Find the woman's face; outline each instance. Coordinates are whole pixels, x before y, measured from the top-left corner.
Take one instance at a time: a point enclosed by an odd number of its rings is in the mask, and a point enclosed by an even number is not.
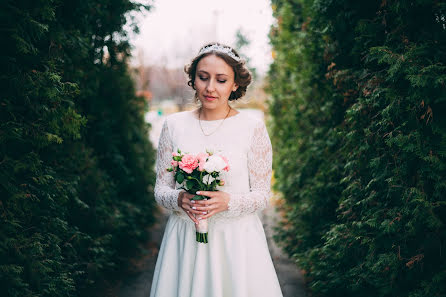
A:
[[[228,103],[228,99],[232,91],[236,91],[237,87],[234,81],[234,72],[231,66],[230,66],[221,58],[215,55],[208,55],[200,60],[197,65],[197,68],[195,76],[195,86],[199,100],[201,101],[203,108],[214,109],[226,108]]]

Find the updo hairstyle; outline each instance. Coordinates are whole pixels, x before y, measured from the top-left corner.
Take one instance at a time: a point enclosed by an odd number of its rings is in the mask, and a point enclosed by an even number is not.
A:
[[[223,44],[217,42],[213,42],[206,45],[201,48],[199,52],[204,49],[211,46],[215,45],[219,45],[230,49],[235,56],[240,58],[240,61],[237,61],[228,55],[223,52],[213,50],[202,54],[195,57],[191,62],[191,63],[185,66],[184,70],[187,74],[189,78],[188,85],[192,87],[195,91],[195,78],[196,74],[197,66],[200,60],[205,57],[210,55],[214,55],[219,57],[225,61],[229,66],[231,66],[234,72],[234,80],[238,87],[236,91],[232,91],[229,97],[230,101],[236,100],[242,97],[246,92],[247,87],[251,82],[252,78],[251,74],[245,65],[245,61],[242,60],[237,52],[232,48]]]

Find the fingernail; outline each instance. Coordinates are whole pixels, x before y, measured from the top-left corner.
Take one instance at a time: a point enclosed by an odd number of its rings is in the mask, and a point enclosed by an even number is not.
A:
[[[203,214],[206,214],[206,212],[203,212]]]
[[[198,220],[202,220],[201,216],[199,219],[198,217]]]
[[[191,203],[194,204],[195,204],[195,200],[191,200]]]
[[[192,207],[192,209],[196,210],[196,207]]]
[[[199,195],[200,195],[200,191],[197,191],[196,194]]]

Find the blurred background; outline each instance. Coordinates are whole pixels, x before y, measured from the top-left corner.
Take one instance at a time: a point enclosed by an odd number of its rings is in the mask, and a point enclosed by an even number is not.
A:
[[[194,91],[187,84],[188,80],[183,68],[195,57],[201,47],[210,42],[217,41],[228,45],[236,49],[245,60],[253,76],[253,81],[244,97],[232,105],[256,115],[263,116],[259,111],[266,111],[266,96],[264,89],[266,73],[269,65],[272,61],[271,48],[268,38],[268,33],[273,22],[271,5],[268,0],[228,1],[223,2],[199,0],[190,2],[182,1],[166,0],[157,2],[146,14],[136,16],[139,26],[139,34],[130,34],[130,41],[132,45],[132,58],[130,62],[131,73],[134,80],[137,95],[142,96],[148,101],[150,108],[146,114],[146,120],[152,124],[151,137],[152,142],[157,146],[157,140],[165,114],[197,107],[193,101]]]

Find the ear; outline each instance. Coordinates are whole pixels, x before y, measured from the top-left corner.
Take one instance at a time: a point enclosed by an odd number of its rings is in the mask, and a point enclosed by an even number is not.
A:
[[[238,85],[234,83],[233,90],[234,93],[238,88]]]

